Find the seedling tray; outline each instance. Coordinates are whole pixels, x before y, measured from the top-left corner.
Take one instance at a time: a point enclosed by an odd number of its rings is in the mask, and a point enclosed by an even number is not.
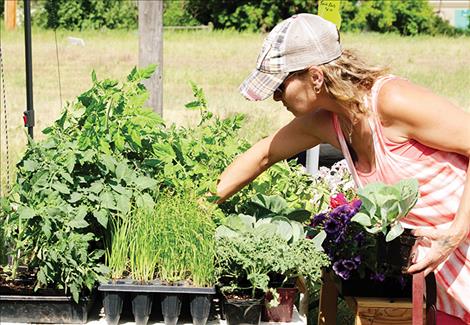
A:
[[[212,297],[216,294],[215,287],[194,287],[182,285],[169,285],[163,284],[157,280],[146,284],[137,284],[131,280],[118,280],[100,284],[98,290],[103,292],[103,305],[106,316],[106,321],[108,325],[118,325],[125,301],[132,300],[132,311],[136,325],[146,325],[151,317],[153,305],[158,304],[161,308],[160,314],[163,318],[166,325],[176,325],[180,315],[182,307],[183,297],[186,296],[189,304],[193,325],[205,325],[210,314]],[[154,313],[153,317],[160,317]]]
[[[132,282],[132,280],[124,280],[122,281],[101,283],[98,289],[99,291],[110,292],[125,292],[158,293],[170,293],[193,294],[215,294],[216,292],[215,287],[194,287],[182,285],[165,285],[158,281],[153,281],[148,284],[137,284]]]
[[[37,296],[15,295],[0,295],[0,324],[5,323],[24,323],[65,324],[82,324],[87,322],[88,314],[90,310],[92,303],[91,299],[87,297],[82,298],[78,304],[74,302],[72,298],[67,296]]]

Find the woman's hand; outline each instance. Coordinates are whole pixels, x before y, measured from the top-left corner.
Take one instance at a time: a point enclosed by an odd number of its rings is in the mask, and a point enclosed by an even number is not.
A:
[[[467,236],[469,233],[454,226],[447,229],[431,229],[419,228],[413,231],[413,234],[417,237],[418,245],[430,247],[430,249],[425,257],[420,261],[409,267],[408,272],[411,273],[419,273],[423,271],[425,276],[437,268],[437,266],[447,259],[447,258],[459,245]]]

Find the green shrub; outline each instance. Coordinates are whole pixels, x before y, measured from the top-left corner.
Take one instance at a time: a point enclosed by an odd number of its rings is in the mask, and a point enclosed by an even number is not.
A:
[[[136,1],[130,0],[121,1],[109,0],[45,0],[42,8],[38,8],[37,14],[34,15],[35,24],[45,28],[63,28],[69,30],[94,29],[106,28],[111,29],[133,29],[137,27],[137,5]]]
[[[296,13],[305,12],[316,13],[317,5],[315,1],[307,0],[289,0],[285,1],[275,0],[241,0],[237,1],[227,0],[188,0],[188,9],[191,15],[203,24],[213,23],[215,28],[232,28],[237,30],[266,31],[272,29],[280,20],[285,19]]]
[[[166,26],[196,26],[201,24],[195,18],[190,15],[186,7],[188,2],[182,1],[164,0],[163,25]]]
[[[356,31],[369,30],[383,33],[388,32],[396,32],[402,35],[433,34],[445,33],[451,35],[460,33],[456,29],[435,15],[427,0],[392,1],[388,0],[365,1],[353,0],[343,0],[341,5],[342,31]],[[204,24],[213,23],[215,28],[232,28],[238,30],[269,31],[280,21],[289,17],[294,14],[303,12],[316,14],[319,1],[299,0],[240,0],[236,1],[228,0],[188,0],[187,10],[198,20]]]

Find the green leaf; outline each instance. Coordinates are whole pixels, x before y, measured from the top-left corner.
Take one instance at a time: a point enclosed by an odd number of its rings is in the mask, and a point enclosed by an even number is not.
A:
[[[128,167],[126,163],[124,162],[119,162],[116,167],[116,172],[115,170],[116,177],[119,183],[122,179],[123,179],[128,169]]]
[[[351,221],[356,222],[360,224],[365,227],[367,227],[371,226],[371,218],[366,214],[362,212],[359,212],[351,218]]]
[[[136,204],[139,208],[146,209],[150,210],[154,208],[155,204],[155,203],[153,199],[148,193],[144,193],[144,194],[136,198]]]
[[[23,169],[27,171],[32,172],[36,170],[40,167],[40,165],[37,161],[31,160],[25,160],[23,163]]]
[[[276,235],[278,230],[278,226],[270,222],[268,223],[262,223],[256,226],[253,231],[256,234],[260,236],[266,236],[271,237]]]
[[[116,202],[116,209],[124,214],[125,214],[130,210],[131,206],[130,199],[127,195],[119,194],[114,194],[114,195]]]
[[[150,189],[152,189],[156,187],[158,183],[156,180],[146,176],[140,176],[134,181],[137,188],[141,190]]]
[[[385,239],[387,243],[388,242],[391,241],[399,236],[403,233],[404,229],[400,222],[396,222],[398,223],[395,223],[387,234]]]
[[[170,163],[176,158],[176,155],[171,145],[167,143],[156,143],[152,145],[154,153],[158,159],[165,162]]]
[[[192,110],[198,110],[202,108],[201,102],[197,101],[194,101],[190,102],[186,104],[185,103],[185,108]]]
[[[145,79],[149,79],[155,71],[157,67],[157,65],[155,64],[151,64],[146,67],[139,70],[139,74],[141,78]]]
[[[309,220],[311,216],[311,212],[307,210],[299,209],[298,210],[294,210],[288,213],[286,216],[289,220],[293,220],[301,223],[305,222]]]
[[[141,138],[139,133],[134,129],[130,131],[130,134],[131,138],[134,144],[138,146],[139,148],[142,147]]]
[[[76,229],[85,228],[89,225],[87,221],[83,219],[77,217],[73,219],[68,223],[69,227]]]
[[[100,180],[93,182],[89,188],[89,191],[94,192],[92,193],[98,194],[102,191],[104,187],[102,181]]]
[[[261,194],[258,194],[248,203],[250,207],[256,211],[255,213],[257,218],[265,218],[274,216],[279,215],[283,215],[288,212],[289,209],[286,201],[281,197],[277,195],[269,196]]]
[[[20,206],[18,209],[18,214],[21,219],[28,219],[33,218],[36,214],[36,213],[32,208],[25,206]]]
[[[107,228],[108,220],[108,214],[105,210],[101,209],[101,210],[94,211],[93,214],[97,221],[105,228]]]
[[[63,194],[70,194],[70,191],[67,185],[64,184],[59,182],[56,182],[52,184],[52,188],[58,191]]]
[[[69,201],[70,203],[74,203],[77,202],[81,200],[83,196],[82,194],[77,192],[73,192],[70,197]]]
[[[293,243],[305,237],[304,231],[304,227],[300,222],[292,221],[290,222],[292,229],[292,241]]]
[[[115,209],[116,207],[116,205],[114,201],[114,197],[111,192],[107,191],[105,191],[101,193],[99,197],[100,201],[102,207],[106,209]]]
[[[115,133],[113,136],[113,141],[116,147],[119,151],[123,151],[125,146],[125,138],[120,135],[119,133]]]
[[[42,266],[37,273],[37,279],[39,283],[45,285],[43,284],[47,284],[47,278],[45,274],[44,269]]]
[[[277,235],[287,241],[291,240],[291,239],[293,235],[293,230],[291,225],[288,219],[287,218],[279,217],[274,217],[272,223],[277,226]]]
[[[256,221],[256,218],[252,216],[241,214],[237,215],[232,215],[226,218],[225,223],[225,225],[231,229],[236,231],[239,232],[248,232],[252,230]]]
[[[59,173],[61,177],[65,180],[70,184],[73,184],[74,182],[74,180],[69,173],[62,171],[59,172]]]
[[[235,231],[231,229],[226,226],[222,225],[220,225],[220,226],[216,228],[215,237],[215,238],[219,239],[222,238],[227,237],[231,238],[239,236],[238,232]]]
[[[318,251],[322,251],[324,250],[322,246],[323,243],[327,236],[326,232],[323,230],[319,232],[315,237],[311,239],[315,245],[315,246]]]
[[[92,70],[91,76],[93,84],[94,83],[98,82],[97,81],[96,73],[95,70]]]
[[[137,69],[135,66],[131,71],[129,75],[127,76],[127,80],[130,81],[135,81],[136,79],[137,73]]]
[[[112,156],[104,154],[101,154],[99,158],[100,162],[103,163],[107,170],[111,172],[115,172],[116,165],[116,161]]]
[[[81,156],[80,160],[79,160],[81,164],[83,164],[87,162],[93,162],[94,158],[95,152],[94,150],[89,149],[81,152],[80,151]]]

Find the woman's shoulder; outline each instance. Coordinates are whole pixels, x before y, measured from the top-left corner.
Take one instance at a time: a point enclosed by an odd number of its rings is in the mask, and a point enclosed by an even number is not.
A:
[[[401,117],[403,114],[408,115],[413,109],[414,104],[430,97],[437,96],[427,89],[404,78],[398,77],[393,77],[385,81],[377,91],[376,98],[376,103],[377,111],[382,120],[386,121],[390,119],[394,120]]]

